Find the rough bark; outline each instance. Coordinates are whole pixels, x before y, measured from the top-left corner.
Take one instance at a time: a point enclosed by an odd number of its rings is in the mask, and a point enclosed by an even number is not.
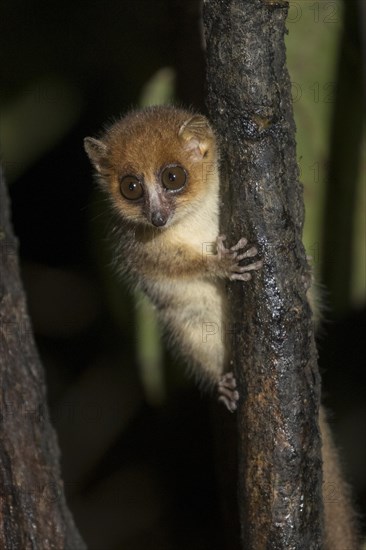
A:
[[[234,368],[241,396],[238,412],[239,468],[239,509],[243,549],[322,549],[323,513],[321,494],[321,458],[318,419],[320,388],[311,315],[306,294],[310,279],[302,238],[304,212],[302,190],[298,177],[295,146],[295,132],[290,91],[290,82],[285,63],[285,22],[288,5],[284,1],[240,0],[208,0],[203,3],[207,54],[208,105],[211,118],[221,139],[222,211],[222,233],[227,234],[229,244],[234,244],[242,235],[257,245],[265,267],[248,283],[231,283],[228,287],[233,322],[225,330],[232,341]]]
[[[17,242],[11,229],[8,199],[3,178],[0,172],[0,348],[1,352],[0,369],[0,548],[7,550],[42,550],[55,549],[76,550],[86,548],[76,528],[66,504],[60,474],[59,451],[55,433],[51,425],[46,400],[46,392],[43,370],[35,346],[20,276],[17,255]]]

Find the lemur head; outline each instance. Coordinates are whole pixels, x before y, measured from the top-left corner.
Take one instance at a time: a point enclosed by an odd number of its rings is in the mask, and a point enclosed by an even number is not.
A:
[[[133,111],[112,125],[99,140],[88,136],[84,141],[84,147],[97,173],[101,186],[109,192],[113,204],[124,220],[135,223],[153,226],[157,228],[169,227],[197,208],[209,189],[218,184],[216,140],[207,118],[174,107],[156,106],[138,111]]]

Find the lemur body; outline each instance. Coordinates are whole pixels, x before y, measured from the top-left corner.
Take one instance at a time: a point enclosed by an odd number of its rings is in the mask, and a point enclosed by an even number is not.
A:
[[[236,409],[238,397],[235,380],[231,374],[227,374],[229,357],[224,335],[227,324],[227,308],[224,287],[225,279],[247,281],[251,276],[251,271],[259,270],[263,262],[248,260],[257,254],[256,247],[248,247],[246,239],[242,238],[231,249],[224,246],[225,237],[219,236],[219,185],[218,154],[215,136],[206,118],[174,107],[154,107],[128,114],[109,128],[101,139],[85,138],[85,149],[96,170],[101,185],[107,193],[115,213],[114,240],[118,269],[149,296],[156,308],[174,348],[178,349],[199,381],[218,388],[219,398],[232,411]],[[336,452],[333,446],[322,408],[319,420],[323,441],[324,499],[327,550],[359,550],[347,490],[341,475]],[[331,486],[335,488],[337,498],[331,501],[327,492]]]
[[[116,250],[119,258],[118,268],[150,297],[173,345],[186,360],[198,380],[218,388],[221,399],[231,411],[236,408],[237,394],[233,377],[225,374],[228,354],[224,341],[226,321],[225,279],[249,280],[251,271],[259,269],[263,263],[259,260],[239,266],[241,260],[255,256],[257,252],[255,247],[247,247],[247,239],[240,239],[236,245],[228,249],[223,245],[224,237],[219,237],[219,188],[218,155],[214,133],[205,117],[174,108],[149,108],[129,115],[110,128],[101,141],[86,137],[85,146],[88,154],[97,171],[101,183],[107,190],[117,217],[115,233]],[[208,325],[216,329],[209,334],[205,331]]]

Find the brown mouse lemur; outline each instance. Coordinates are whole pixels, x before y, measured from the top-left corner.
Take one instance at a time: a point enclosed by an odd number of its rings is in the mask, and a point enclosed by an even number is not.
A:
[[[222,333],[228,325],[225,280],[248,281],[263,264],[257,257],[257,248],[249,245],[243,236],[230,247],[225,247],[225,236],[219,235],[219,174],[217,140],[209,122],[204,116],[170,106],[164,107],[157,106],[130,113],[113,124],[100,139],[84,138],[85,149],[96,171],[100,185],[105,190],[115,213],[114,242],[118,270],[126,276],[132,284],[143,290],[153,303],[173,348],[179,351],[198,380],[217,389],[220,400],[233,412],[237,406],[238,396],[235,379],[229,369],[229,351]],[[358,550],[353,526],[353,520],[346,487],[340,474],[336,455],[322,409],[320,421],[323,442],[324,480],[324,499],[326,530],[326,548],[334,550]],[[326,493],[330,486],[336,488],[337,498],[331,502]]]
[[[233,375],[227,372],[228,355],[221,333],[226,322],[225,279],[237,279],[245,281],[251,278],[251,271],[261,268],[261,260],[251,260],[257,253],[256,247],[248,246],[246,238],[241,238],[233,247],[225,248],[225,236],[219,236],[219,190],[218,155],[215,136],[206,118],[172,107],[153,107],[144,110],[130,113],[112,126],[101,140],[85,138],[85,147],[102,184],[108,192],[113,208],[118,212],[119,230],[116,238],[119,257],[118,268],[127,275],[130,281],[140,287],[152,301],[174,348],[179,350],[197,379],[217,387],[220,398],[232,412],[236,407],[238,396]]]

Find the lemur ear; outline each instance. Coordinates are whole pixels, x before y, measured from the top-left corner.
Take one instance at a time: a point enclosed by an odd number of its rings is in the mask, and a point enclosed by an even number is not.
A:
[[[84,140],[84,148],[91,162],[99,174],[103,168],[107,168],[107,158],[108,150],[106,145],[103,141],[90,137],[86,137]]]
[[[201,115],[194,115],[183,123],[179,130],[178,134],[180,138],[184,143],[187,150],[191,152],[192,156],[195,160],[202,160],[206,155],[214,137],[213,131],[207,119]]]

